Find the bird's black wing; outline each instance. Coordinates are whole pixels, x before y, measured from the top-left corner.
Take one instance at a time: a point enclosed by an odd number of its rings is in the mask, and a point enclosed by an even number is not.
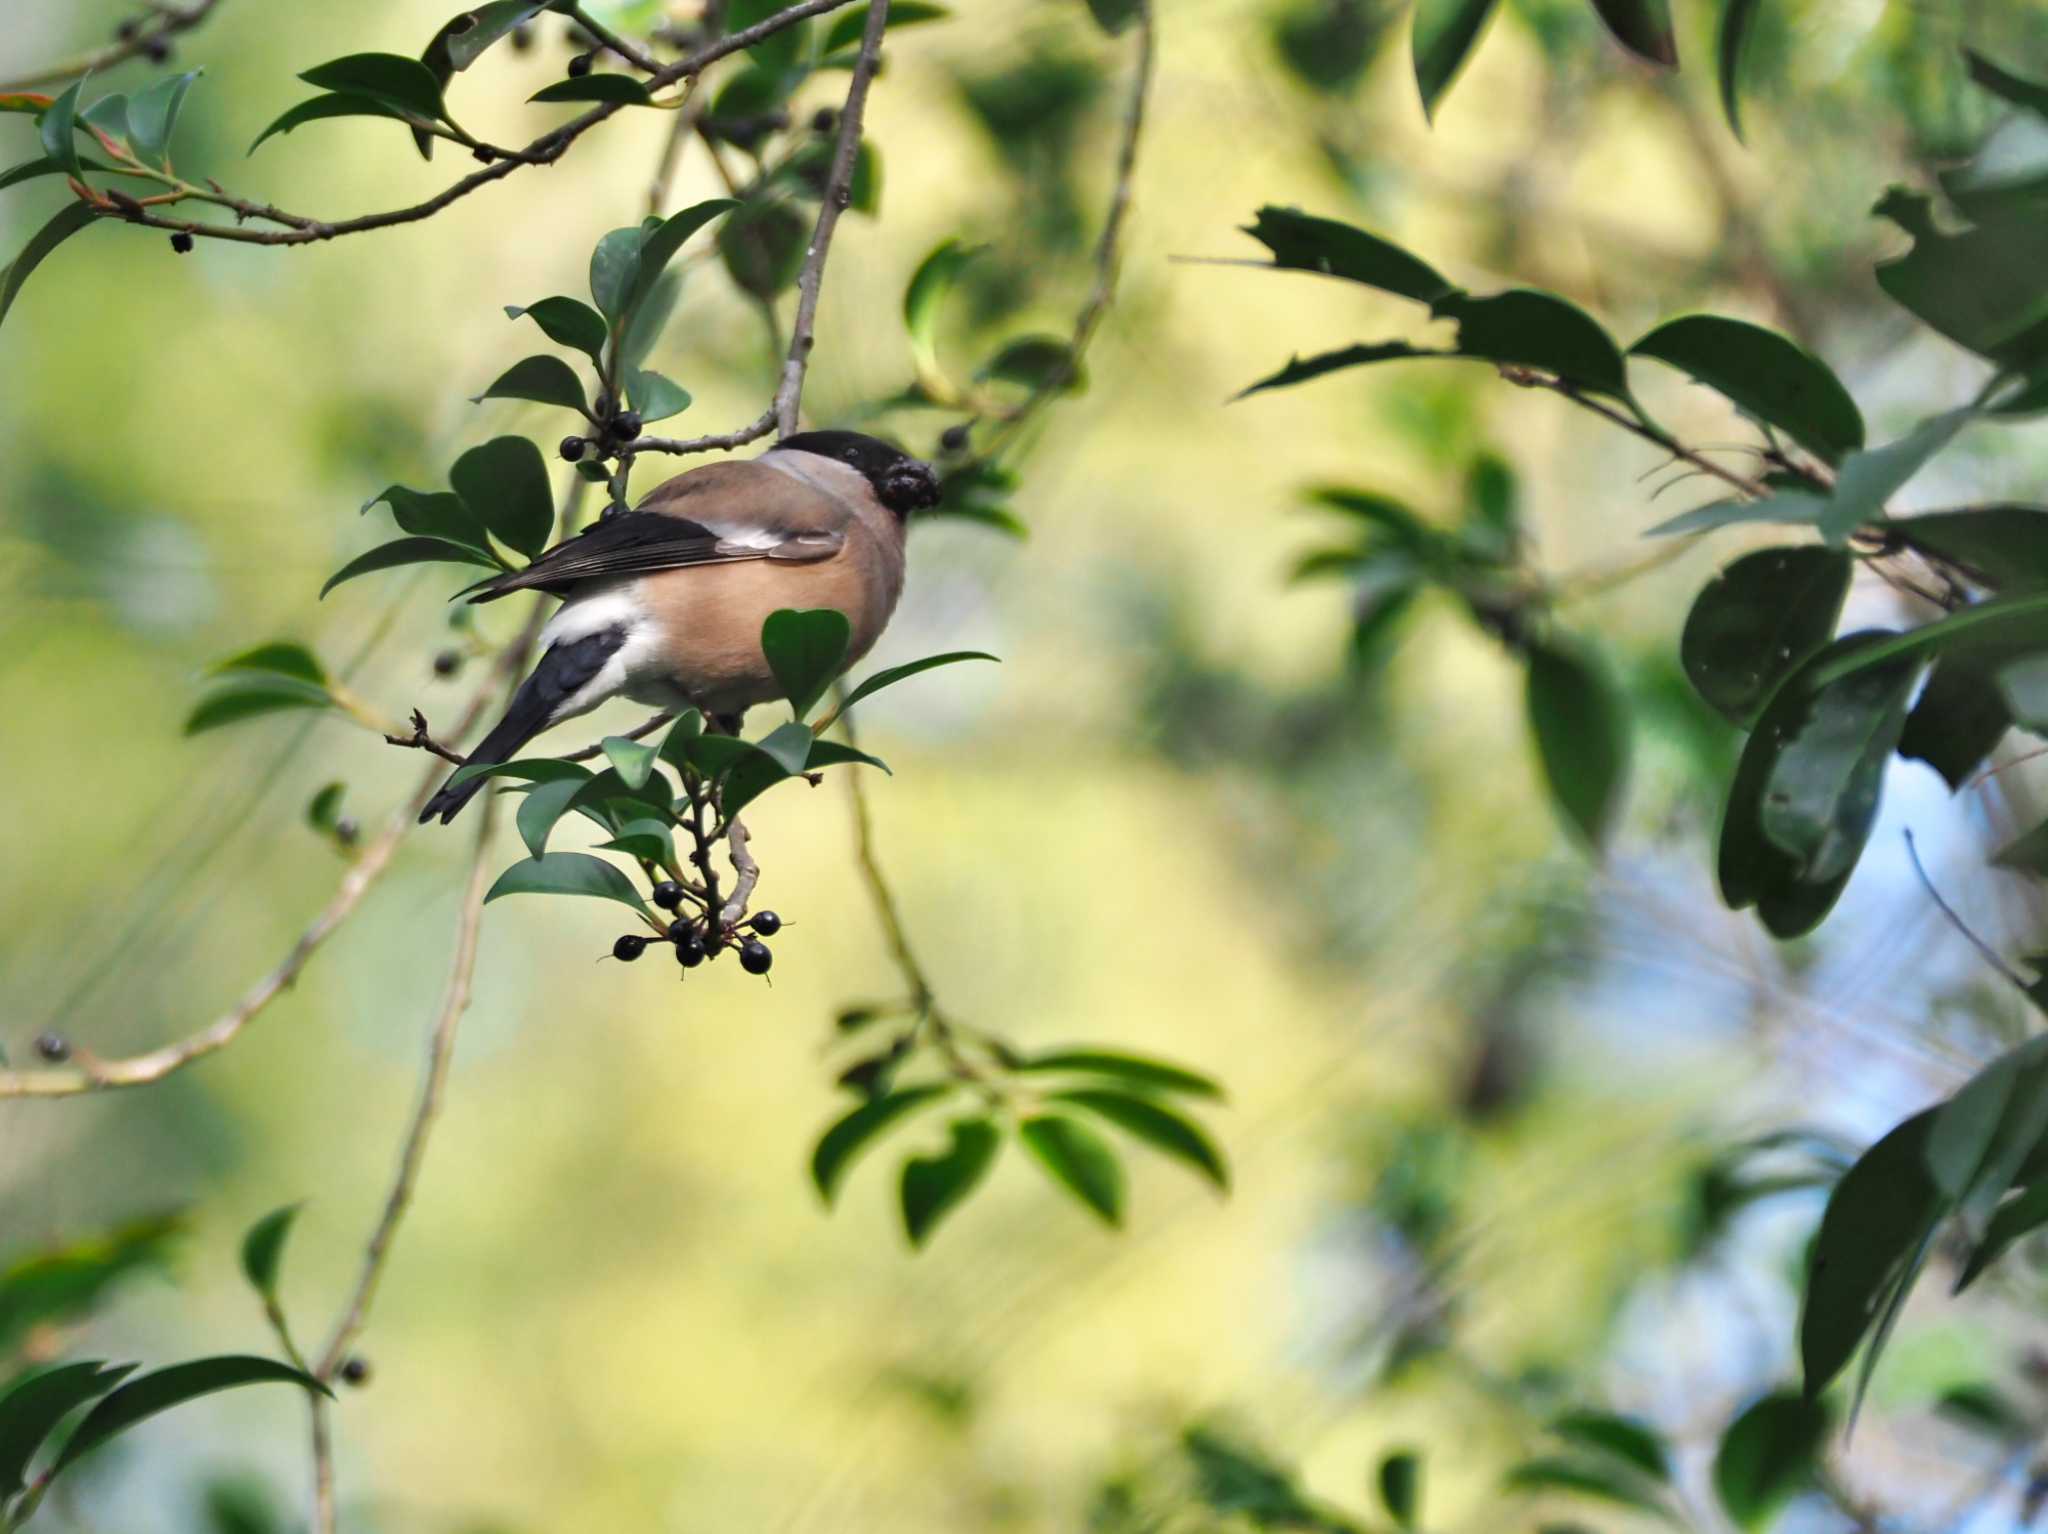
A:
[[[481,583],[470,596],[471,602],[485,602],[525,589],[541,589],[560,595],[579,582],[600,578],[644,574],[696,565],[768,558],[776,550],[728,541],[710,529],[685,518],[658,512],[630,511],[606,518],[542,553],[525,568]]]

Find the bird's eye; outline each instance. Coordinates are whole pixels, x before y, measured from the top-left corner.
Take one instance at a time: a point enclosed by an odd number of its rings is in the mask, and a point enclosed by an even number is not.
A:
[[[857,463],[859,455],[857,450],[853,449],[847,449],[842,453],[843,459],[849,463]]]

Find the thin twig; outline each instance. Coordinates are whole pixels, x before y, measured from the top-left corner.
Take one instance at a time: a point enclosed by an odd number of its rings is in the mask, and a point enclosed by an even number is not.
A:
[[[1655,427],[1598,400],[1570,381],[1526,368],[1503,366],[1500,370],[1504,379],[1521,387],[1545,389],[1558,394],[1713,477],[1721,480],[1752,501],[1767,499],[1771,491],[1759,481],[1730,470]]]
[[[0,94],[23,92],[41,85],[58,84],[109,68],[168,44],[170,39],[201,24],[215,8],[220,0],[198,0],[183,9],[166,5],[154,7],[154,20],[139,24],[133,33],[110,45],[74,57],[15,80],[0,83]]]
[[[634,44],[618,35],[590,16],[581,4],[572,4],[563,8],[563,12],[575,22],[596,42],[640,70],[652,75],[659,75],[663,69],[659,62]]]
[[[423,749],[459,767],[467,765],[467,757],[435,740],[430,733],[428,722],[420,710],[416,709],[411,713],[412,735],[408,737],[386,733],[383,737],[388,744],[409,748]]]
[[[1922,864],[1912,830],[1908,827],[1902,834],[1914,869],[1926,893],[1947,920],[1968,942],[1994,971],[2025,994],[2031,996],[2033,986],[1967,925],[1939,892]]]
[[[94,201],[102,215],[153,228],[224,241],[273,246],[296,246],[420,221],[527,165],[555,164],[580,136],[622,109],[623,102],[605,102],[478,171],[468,175],[429,199],[407,207],[331,222],[247,202],[159,174],[158,178],[188,198],[228,207],[240,218],[254,218],[281,224],[281,229],[256,229],[165,217],[155,213],[139,213]],[[745,49],[805,19],[843,7],[854,0],[801,0],[760,22],[716,40],[683,59],[660,69],[646,84],[652,91],[694,76],[719,59]]]

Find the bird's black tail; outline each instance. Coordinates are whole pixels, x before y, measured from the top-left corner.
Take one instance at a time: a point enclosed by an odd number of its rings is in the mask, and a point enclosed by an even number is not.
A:
[[[586,687],[626,640],[624,628],[612,628],[551,646],[512,698],[504,716],[469,755],[466,765],[498,764],[512,759],[522,746],[562,716],[563,705]],[[425,805],[419,818],[422,823],[438,817],[446,825],[490,780],[481,777],[444,785]]]

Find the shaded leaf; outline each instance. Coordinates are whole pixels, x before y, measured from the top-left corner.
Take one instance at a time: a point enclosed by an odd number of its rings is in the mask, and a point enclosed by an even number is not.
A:
[[[1419,0],[1413,15],[1412,48],[1414,72],[1425,115],[1433,119],[1437,103],[1458,74],[1496,8],[1497,0]]]
[[[1274,266],[1350,279],[1431,306],[1458,291],[1445,278],[1408,251],[1354,226],[1289,209],[1271,206],[1261,208],[1246,231],[1272,251]]]
[[[1680,653],[1685,673],[1702,698],[1735,724],[1748,726],[1783,679],[1828,642],[1838,621],[1853,571],[1847,552],[1804,546],[1760,550],[1742,557],[1719,572],[1696,598],[1683,631]]]
[[[641,370],[628,370],[624,376],[626,392],[630,403],[647,425],[682,413],[692,402],[692,397],[688,391],[661,373]]]
[[[949,238],[931,251],[920,264],[906,287],[903,308],[906,329],[914,351],[925,365],[936,367],[935,337],[939,308],[967,264],[979,254],[978,248],[966,247]]]
[[[505,777],[521,781],[546,782],[567,778],[587,781],[592,775],[589,770],[578,764],[551,758],[533,758],[501,763],[472,763],[456,769],[447,786],[454,787],[478,779]]]
[[[2023,1237],[2048,1225],[2048,1182],[2038,1182],[2021,1190],[2017,1196],[2000,1205],[1992,1215],[1982,1237],[1973,1248],[1955,1284],[1958,1292],[1974,1284],[1986,1269]]]
[[[342,117],[374,117],[403,120],[403,113],[375,98],[344,94],[326,94],[294,105],[271,122],[251,143],[246,153],[251,154],[271,136],[287,134],[307,122]]]
[[[392,485],[368,504],[385,504],[390,508],[394,522],[401,531],[415,536],[435,538],[471,549],[495,563],[504,564],[490,549],[486,529],[477,514],[453,492],[420,492],[401,485]]]
[[[1549,1424],[1551,1432],[1578,1446],[1613,1456],[1656,1480],[1669,1482],[1671,1475],[1669,1453],[1663,1437],[1641,1419],[1602,1411],[1582,1409],[1564,1413]]]
[[[1666,67],[1677,67],[1678,57],[1668,0],[1592,0],[1593,8],[1617,40],[1630,51],[1648,62]]]
[[[821,53],[828,56],[857,45],[863,36],[865,21],[865,11],[855,7],[835,18],[825,37]],[[948,19],[952,13],[946,7],[917,0],[892,0],[887,19],[887,28],[891,31],[924,22]]]
[[[589,270],[589,284],[593,300],[604,318],[616,325],[623,317],[638,278],[640,251],[647,235],[643,227],[637,225],[611,230],[594,247]]]
[[[953,1089],[947,1084],[928,1084],[897,1090],[858,1105],[830,1126],[815,1147],[811,1162],[812,1180],[827,1204],[832,1203],[854,1159],[883,1131],[904,1117],[945,1097]]]
[[[307,823],[312,829],[325,833],[331,832],[339,818],[339,812],[346,790],[343,782],[335,781],[327,784],[317,791],[308,804],[305,812]]]
[[[819,701],[843,668],[851,639],[851,625],[846,615],[834,609],[779,609],[764,621],[761,636],[762,649],[782,693],[791,705],[796,719],[802,720]],[[791,770],[801,769],[802,757]]]
[[[604,316],[575,298],[560,295],[545,298],[527,307],[506,306],[507,318],[530,317],[552,341],[578,350],[589,356],[593,364],[602,366],[602,353],[610,334]]]
[[[44,1370],[16,1383],[0,1400],[0,1503],[21,1492],[26,1486],[29,1468],[43,1442],[73,1410],[110,1392],[135,1366],[86,1361]]]
[[[999,1127],[985,1117],[955,1121],[950,1127],[950,1146],[936,1156],[912,1156],[903,1166],[900,1184],[900,1202],[906,1233],[913,1247],[921,1247],[942,1220],[960,1205],[987,1175],[1001,1146]]]
[[[1124,1183],[1122,1167],[1114,1153],[1101,1138],[1069,1117],[1048,1114],[1026,1118],[1019,1130],[1019,1138],[1046,1171],[1048,1175],[1111,1226],[1120,1225]]]
[[[1556,643],[1538,643],[1527,648],[1526,707],[1551,797],[1568,823],[1593,848],[1602,845],[1620,806],[1630,755],[1630,722],[1626,702],[1610,673],[1586,651]]]
[[[250,718],[281,711],[332,707],[332,700],[325,690],[279,677],[221,689],[202,698],[188,715],[181,730],[184,735],[190,736]]]
[[[1580,308],[1553,294],[1533,289],[1515,289],[1484,298],[1461,293],[1440,297],[1432,307],[1435,314],[1458,322],[1458,354],[1492,362],[1541,369],[1588,390],[1625,401],[1629,399],[1625,368],[1620,352],[1606,332]]]
[[[1938,661],[1907,717],[1897,748],[1900,756],[1925,761],[1940,773],[1953,791],[1959,791],[1995,749],[2013,723],[2004,696],[1991,674],[1971,657],[1957,654]]]
[[[1404,1530],[1415,1530],[1419,1519],[1421,1469],[1419,1457],[1413,1451],[1399,1451],[1386,1456],[1380,1463],[1377,1479],[1381,1502],[1398,1528]]]
[[[445,117],[440,83],[421,61],[400,55],[384,53],[361,53],[333,60],[301,73],[299,79],[324,90],[368,98],[428,120],[439,120]]]
[[[546,463],[537,445],[525,437],[503,436],[471,449],[457,459],[450,472],[451,486],[494,536],[508,546],[530,557],[538,555],[548,544],[554,523],[554,504]]]
[[[223,1355],[168,1367],[123,1384],[101,1399],[71,1435],[47,1475],[53,1478],[86,1454],[147,1418],[206,1395],[263,1383],[289,1383],[330,1398],[332,1391],[311,1376],[284,1363],[262,1357]]]
[[[1740,77],[1742,57],[1752,26],[1762,0],[1724,0],[1717,36],[1717,52],[1720,96],[1729,126],[1739,142],[1743,137],[1740,109]]]
[[[1893,187],[1873,210],[1903,228],[1914,240],[1908,253],[1876,266],[1876,278],[1886,293],[1932,328],[1960,344],[2006,366],[2025,371],[2048,357],[2048,266],[2038,259],[2038,228],[2028,209],[1981,208],[1978,223],[1951,234],[1938,229],[1927,196]]]
[[[1223,1191],[1229,1188],[1229,1173],[1223,1157],[1199,1126],[1156,1100],[1120,1092],[1086,1088],[1068,1088],[1045,1093],[1045,1100],[1080,1107],[1119,1127],[1164,1154],[1191,1167]]]
[[[1510,1468],[1502,1483],[1506,1489],[1530,1494],[1563,1493],[1594,1498],[1651,1514],[1672,1523],[1678,1522],[1664,1502],[1625,1467],[1564,1457],[1537,1457]]]
[[[980,377],[1022,385],[1030,389],[1075,393],[1085,392],[1085,375],[1067,340],[1051,336],[1028,336],[1008,342],[981,370]]]
[[[45,223],[6,267],[0,269],[0,324],[4,324],[5,318],[28,278],[59,244],[96,220],[97,216],[86,203],[74,201],[67,204]]]
[[[637,249],[633,277],[625,290],[624,313],[629,315],[647,302],[669,263],[689,238],[716,218],[741,205],[730,197],[701,201],[676,213],[648,232]]]
[[[1233,398],[1240,399],[1270,389],[1290,386],[1350,367],[1386,361],[1428,357],[1451,357],[1453,353],[1419,349],[1404,342],[1388,342],[1356,345],[1306,358],[1294,357],[1279,371],[1253,383]]]
[[[338,585],[366,574],[415,563],[454,563],[497,568],[497,562],[473,548],[434,537],[406,537],[381,545],[351,561],[327,580],[319,592],[322,598]]]
[[[631,879],[614,864],[589,854],[574,852],[552,852],[512,864],[497,880],[485,897],[487,902],[515,894],[547,894],[584,896],[611,900],[644,912],[647,908]]]
[[[2023,505],[1992,505],[1888,519],[1880,525],[1885,536],[1954,566],[1979,583],[2003,592],[2048,589],[2048,509]]]
[[[39,137],[47,156],[65,169],[70,176],[82,178],[83,174],[76,138],[80,94],[85,80],[75,81],[58,95],[43,114],[38,124]]]
[[[167,152],[185,96],[201,72],[194,70],[163,79],[137,95],[127,104],[126,114],[129,144],[142,162],[162,168],[167,164]]]
[[[810,231],[809,222],[785,202],[751,201],[732,214],[720,227],[716,242],[729,274],[742,289],[760,299],[774,299],[795,284],[800,273]]]
[[[1765,837],[1792,860],[1797,881],[1822,885],[1851,871],[1876,819],[1885,768],[1903,730],[1908,703],[1919,674],[1919,664],[1909,660],[1863,671],[1818,690],[1808,698],[1797,730],[1779,744],[1766,772],[1760,804],[1760,825]]]
[[[521,360],[503,373],[479,395],[471,397],[472,404],[491,398],[509,398],[562,406],[587,415],[588,409],[582,384],[575,372],[559,358],[551,355],[537,354]]]
[[[516,828],[531,857],[538,859],[546,855],[548,841],[554,827],[588,786],[591,780],[565,778],[536,784],[522,799],[515,816]]]
[[[273,1210],[253,1224],[244,1237],[240,1255],[242,1270],[248,1282],[267,1301],[275,1302],[282,1257],[293,1224],[302,1207],[298,1202]]]
[[[1737,1528],[1752,1532],[1768,1526],[1792,1497],[1813,1484],[1821,1469],[1821,1456],[1832,1428],[1831,1415],[1824,1401],[1781,1392],[1763,1398],[1746,1408],[1730,1425],[1719,1444],[1713,1468],[1714,1485],[1723,1508]]]
[[[1864,424],[1855,403],[1828,366],[1794,342],[1762,327],[1714,315],[1689,315],[1663,323],[1633,345],[1631,353],[1664,362],[1722,394],[1747,415],[1774,426],[1830,464],[1865,444]]]

